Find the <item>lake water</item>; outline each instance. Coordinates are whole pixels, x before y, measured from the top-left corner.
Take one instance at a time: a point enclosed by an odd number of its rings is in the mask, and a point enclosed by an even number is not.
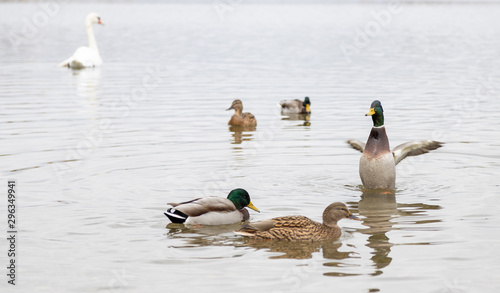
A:
[[[2,292],[97,292],[164,292],[168,290],[222,292],[341,292],[496,292],[500,287],[499,249],[500,91],[500,4],[373,4],[325,3],[280,5],[252,4],[248,1],[209,1],[196,4],[64,3],[45,8],[35,3],[0,4],[0,102],[1,142],[0,163],[3,178],[18,180],[18,264],[16,289],[9,285],[4,272],[0,284]],[[246,188],[261,213],[250,212],[252,221],[299,213],[319,221],[326,205],[338,201],[346,203],[363,221],[342,220],[343,236],[337,241],[325,243],[294,243],[249,241],[231,232],[240,226],[192,228],[171,227],[163,212],[169,203],[207,195],[225,197],[232,188]],[[372,122],[365,115],[373,99],[381,99],[385,112],[385,123],[392,147],[412,139],[432,139],[445,142],[444,147],[425,155],[406,159],[397,166],[396,195],[363,195],[358,170],[359,154],[344,142],[351,137],[366,141]],[[102,68],[76,71],[55,67],[87,41],[83,24],[86,14],[96,10],[106,26],[93,27],[104,63]],[[224,111],[236,97],[259,120],[255,131],[234,131],[226,125],[232,113]],[[311,97],[312,111],[309,121],[284,119],[276,105],[281,99]],[[2,237],[1,267],[6,267],[8,242]],[[1,210],[6,212],[7,196],[0,201]]]

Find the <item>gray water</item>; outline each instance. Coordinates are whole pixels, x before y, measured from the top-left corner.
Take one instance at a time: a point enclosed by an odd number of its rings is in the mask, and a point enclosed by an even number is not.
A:
[[[47,12],[38,4],[0,4],[0,123],[0,163],[3,178],[18,180],[18,270],[15,290],[2,272],[0,287],[15,292],[164,292],[168,291],[275,292],[494,292],[500,288],[498,251],[500,247],[499,214],[500,39],[499,4],[406,4],[395,7],[386,4],[348,3],[279,5],[253,4],[249,1],[209,2],[204,4],[62,3]],[[189,228],[171,226],[163,213],[168,203],[211,195],[224,197],[237,186],[247,189],[261,213],[250,212],[252,221],[299,213],[319,221],[326,205],[338,201],[346,203],[363,221],[340,221],[344,233],[338,241],[323,243],[254,242],[232,233],[240,226]],[[373,99],[381,99],[385,112],[385,123],[392,147],[413,139],[432,139],[446,142],[442,148],[420,157],[408,158],[397,166],[396,195],[363,195],[358,172],[359,153],[346,145],[347,138],[366,139],[373,122],[365,115]],[[96,10],[106,26],[93,27],[104,63],[102,68],[74,71],[55,66],[87,42],[83,22],[86,14]],[[232,113],[224,111],[236,97],[242,100],[246,111],[254,113],[259,123],[255,131],[234,131],[226,125]],[[311,97],[313,113],[308,121],[282,118],[276,105],[281,99]],[[7,265],[7,241],[2,236],[0,259],[2,268]],[[8,198],[0,200],[3,220]]]

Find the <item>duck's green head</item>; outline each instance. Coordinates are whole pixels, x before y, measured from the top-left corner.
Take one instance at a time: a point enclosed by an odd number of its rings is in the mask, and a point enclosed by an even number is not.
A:
[[[374,100],[376,101],[373,101],[370,107],[370,111],[364,116],[372,116],[374,127],[379,127],[384,125],[384,121],[383,110],[381,103],[377,100]]]
[[[311,112],[310,107],[311,103],[309,97],[305,97],[303,104],[303,105],[306,109],[306,112]]]
[[[250,202],[250,197],[247,191],[243,189],[239,188],[235,189],[230,192],[227,198],[232,201],[236,208],[239,209],[243,209],[244,207],[248,207],[258,212],[261,212]]]

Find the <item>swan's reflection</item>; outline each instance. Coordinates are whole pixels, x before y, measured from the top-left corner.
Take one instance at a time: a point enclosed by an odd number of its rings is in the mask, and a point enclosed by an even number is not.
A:
[[[91,100],[95,100],[97,97],[99,92],[101,75],[101,68],[95,67],[97,68],[88,68],[76,70],[71,70],[72,75],[76,78],[76,88],[77,96]]]
[[[81,70],[60,69],[63,70],[68,70],[68,76],[71,81],[71,85],[75,85],[76,95],[70,95],[74,98],[71,102],[75,104],[72,108],[78,106],[74,111],[82,114],[87,121],[78,125],[85,134],[76,136],[75,143],[69,146],[64,159],[51,162],[58,164],[53,164],[55,173],[62,184],[67,184],[66,176],[76,176],[78,170],[78,166],[84,162],[91,154],[91,153],[103,143],[105,135],[109,129],[109,125],[102,123],[101,125],[99,110],[100,104],[99,95],[101,72],[101,68],[79,69]]]
[[[99,121],[100,101],[99,97],[101,74],[101,68],[83,68],[85,69],[71,70],[73,76],[76,80],[76,95],[79,97],[88,117],[89,121],[87,129],[89,136],[95,137],[94,144],[100,143],[103,136],[103,131],[100,127]]]
[[[281,120],[298,121],[304,121],[303,124],[299,124],[298,126],[309,126],[311,125],[310,118],[311,114],[287,114],[287,115],[282,117]]]
[[[253,135],[256,129],[256,126],[231,126],[230,125],[229,130],[232,134],[232,144],[240,144],[244,141],[249,141],[253,140]]]

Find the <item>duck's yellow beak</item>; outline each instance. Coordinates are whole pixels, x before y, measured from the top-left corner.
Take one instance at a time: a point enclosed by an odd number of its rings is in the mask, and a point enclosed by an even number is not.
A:
[[[257,208],[250,202],[247,206],[248,207],[251,209],[252,209],[260,213],[260,210]]]
[[[371,116],[375,114],[375,109],[373,108],[371,108],[369,112],[366,114],[364,115],[367,116]]]
[[[306,112],[309,112],[307,113],[311,112],[310,107],[310,105],[308,104],[306,104]]]

